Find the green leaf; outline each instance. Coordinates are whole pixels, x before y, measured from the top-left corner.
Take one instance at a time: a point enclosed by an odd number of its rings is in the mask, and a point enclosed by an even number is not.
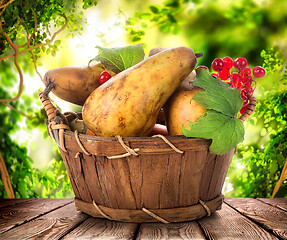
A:
[[[152,5],[148,7],[150,8],[148,9],[150,9],[152,13],[156,14],[160,12],[161,7],[156,5]]]
[[[60,46],[61,42],[61,40],[55,40],[54,45],[56,46]]]
[[[198,121],[193,123],[188,123],[190,129],[183,128],[182,132],[187,137],[193,137],[211,139],[212,143],[210,147],[210,152],[219,155],[227,153],[239,143],[244,140],[244,124],[237,118],[235,116],[241,108],[243,104],[243,101],[238,90],[231,88],[228,84],[217,78],[212,77],[208,70],[203,69],[199,69],[195,79],[192,83],[197,86],[202,88],[206,91],[197,92],[192,99],[207,109],[207,113],[200,117]]]
[[[130,45],[125,47],[113,48],[105,48],[97,46],[98,50],[99,48],[99,53],[94,59],[90,60],[90,62],[94,60],[99,61],[107,68],[116,73],[118,73],[126,69],[131,67],[140,62],[144,59],[144,55],[145,55],[143,48],[141,44],[136,44],[138,45]]]
[[[183,128],[183,134],[187,137],[195,137],[199,138],[212,139],[212,143],[210,147],[210,152],[214,154],[222,155],[228,152],[233,148],[240,142],[244,141],[244,132],[245,132],[243,123],[239,119],[235,117],[228,116],[214,110],[207,110],[207,112],[202,116],[200,118],[197,122],[192,123],[188,123],[190,129]]]
[[[135,42],[136,42],[141,40],[141,37],[137,35],[135,35],[134,37],[133,35],[132,41]]]
[[[225,82],[224,82],[218,78],[213,78],[209,71],[205,69],[199,69],[197,73],[196,77],[192,84],[202,88],[206,90],[195,94],[193,98],[195,101],[207,109],[212,109],[220,112],[229,116],[235,116],[242,107],[243,105],[243,101],[238,90],[231,87]]]

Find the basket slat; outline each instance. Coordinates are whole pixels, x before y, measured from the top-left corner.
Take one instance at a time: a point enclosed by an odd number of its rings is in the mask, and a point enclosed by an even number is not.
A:
[[[217,155],[215,159],[214,160],[215,164],[213,168],[213,171],[210,184],[209,183],[208,195],[207,200],[215,198],[222,190],[226,175],[234,153],[235,149],[232,149],[231,151],[223,155]]]

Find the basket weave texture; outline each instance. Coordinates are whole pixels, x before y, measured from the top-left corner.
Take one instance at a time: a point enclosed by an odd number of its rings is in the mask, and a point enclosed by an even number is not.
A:
[[[59,148],[67,170],[75,196],[75,202],[77,209],[92,216],[127,222],[161,222],[166,223],[188,221],[201,218],[220,209],[223,201],[222,189],[228,169],[234,153],[234,149],[223,155],[217,155],[209,153],[210,140],[195,138],[187,138],[183,136],[170,136],[163,138],[161,136],[125,138],[110,138],[85,135],[69,130],[69,123],[76,118],[81,119],[81,114],[69,113],[60,115],[64,120],[57,125],[64,125],[65,130],[55,138],[55,132],[62,128],[56,127],[48,128],[49,133],[54,139],[60,141]],[[48,127],[57,114],[48,115]],[[41,99],[43,103],[49,101]]]

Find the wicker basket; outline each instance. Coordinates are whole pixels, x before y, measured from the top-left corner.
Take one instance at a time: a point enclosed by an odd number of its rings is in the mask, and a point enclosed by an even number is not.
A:
[[[183,136],[169,136],[165,138],[160,135],[156,135],[152,137],[136,138],[122,138],[118,136],[114,138],[91,136],[69,130],[69,123],[76,118],[81,119],[81,114],[69,113],[63,115],[53,107],[48,98],[43,98],[42,93],[38,94],[45,107],[48,117],[48,132],[58,145],[68,173],[75,196],[75,202],[77,209],[95,217],[127,222],[162,222],[166,223],[187,221],[201,218],[220,209],[223,201],[222,188],[234,152],[233,148],[229,153],[222,155],[215,155],[209,153],[210,140],[194,138],[187,138]],[[246,119],[256,104],[256,100],[252,97],[248,115],[242,115],[242,122]]]

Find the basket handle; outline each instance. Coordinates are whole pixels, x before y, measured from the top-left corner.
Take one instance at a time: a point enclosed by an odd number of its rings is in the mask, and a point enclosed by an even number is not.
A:
[[[252,95],[248,94],[249,104],[245,111],[244,112],[239,118],[243,123],[251,116],[257,104],[257,102],[256,98]]]
[[[50,121],[56,117],[57,113],[59,113],[59,111],[51,102],[48,96],[43,94],[44,92],[45,91],[40,91],[39,90],[38,95],[43,105],[45,110],[48,117],[49,122]]]
[[[50,136],[61,149],[66,152],[67,151],[65,147],[64,138],[64,130],[70,130],[70,127],[68,126],[68,122],[64,115],[60,113],[60,112],[51,102],[47,94],[44,94],[44,91],[37,92],[47,114],[48,119],[47,128],[48,126],[48,131]]]

